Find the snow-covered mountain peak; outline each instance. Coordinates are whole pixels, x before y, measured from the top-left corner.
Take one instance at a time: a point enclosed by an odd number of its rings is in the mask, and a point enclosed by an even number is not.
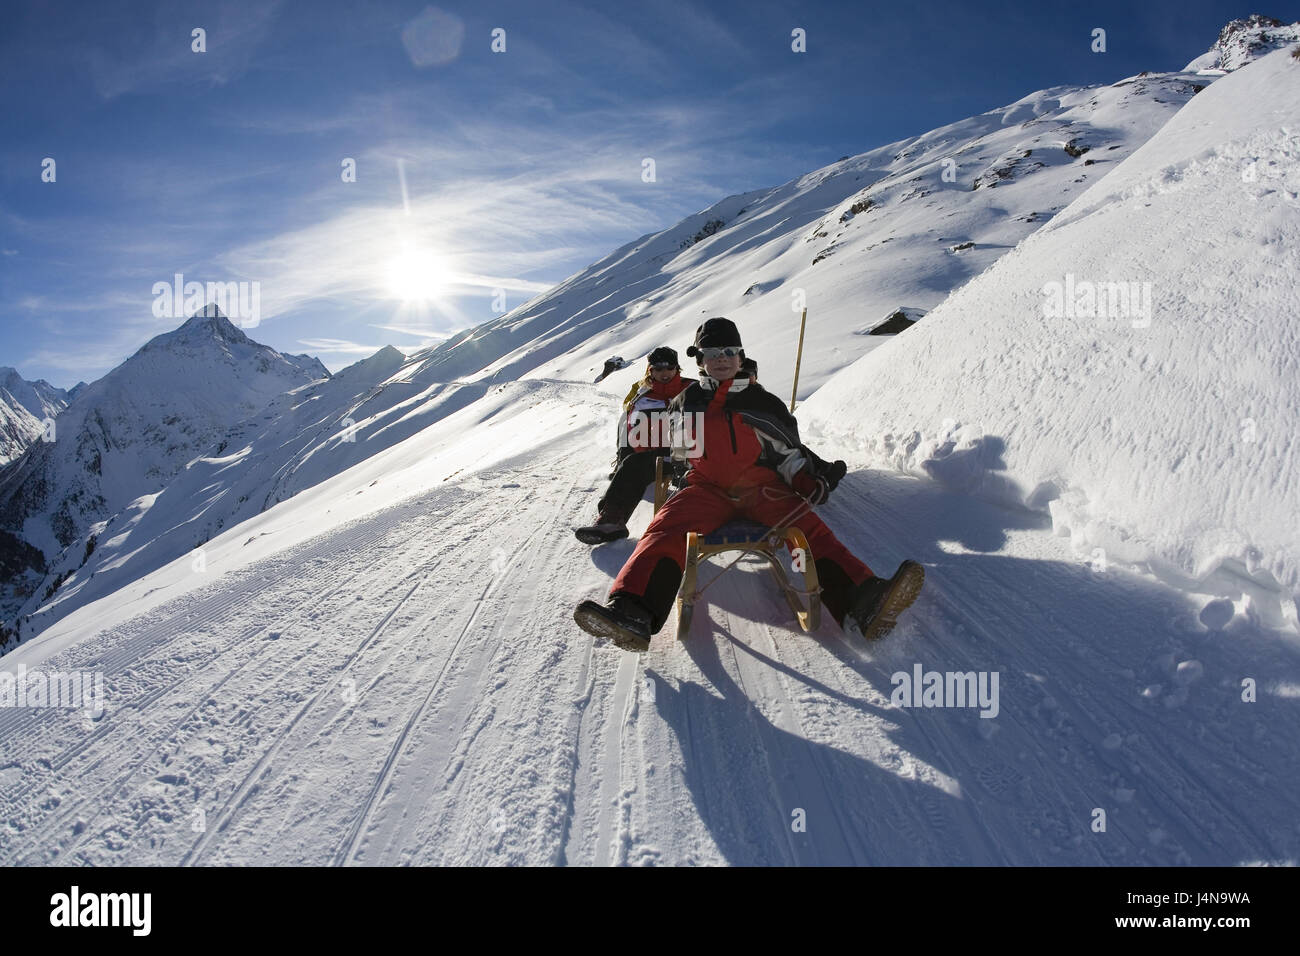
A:
[[[332,376],[338,378],[368,380],[381,380],[393,374],[407,362],[407,356],[393,345],[386,345],[374,354],[351,365]]]
[[[13,367],[0,367],[0,465],[4,465],[20,456],[44,430],[44,422],[55,418],[71,401],[68,393],[51,385],[46,380],[28,381]]]
[[[181,326],[170,332],[157,336],[144,347],[148,348],[176,344],[190,345],[210,340],[214,340],[231,344],[254,344],[245,333],[230,322],[215,305],[208,305],[185,321]]]
[[[107,519],[140,496],[158,492],[209,446],[215,445],[235,423],[263,412],[276,397],[314,382],[329,381],[329,372],[315,357],[283,354],[248,337],[211,305],[173,330],[157,336],[102,378],[85,387],[56,418],[56,438],[33,444],[42,416],[0,416],[0,436],[10,433],[28,443],[20,458],[10,463],[0,481],[0,529],[13,536],[7,547],[0,538],[0,557],[16,569],[0,589],[4,617],[30,597],[52,561],[82,561],[87,553],[82,540],[94,524]]]
[[[11,367],[0,367],[0,388],[26,407],[29,412],[39,417],[56,414],[68,401],[67,393],[44,380],[26,381],[17,370]]]
[[[1209,70],[1231,72],[1272,51],[1290,44],[1300,43],[1300,22],[1287,24],[1280,20],[1258,14],[1253,14],[1248,17],[1231,21],[1223,27],[1214,45],[1206,53],[1192,61],[1185,68],[1186,72]]]

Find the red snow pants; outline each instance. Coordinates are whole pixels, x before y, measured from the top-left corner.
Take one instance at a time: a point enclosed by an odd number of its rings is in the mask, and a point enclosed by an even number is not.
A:
[[[656,632],[664,625],[679,587],[686,559],[686,534],[692,530],[706,535],[734,519],[748,518],[768,528],[777,524],[799,527],[807,537],[822,588],[822,604],[841,625],[855,587],[874,573],[844,546],[825,523],[774,473],[770,483],[729,490],[708,483],[690,484],[672,496],[656,514],[614,582],[610,593],[635,597],[652,615],[652,630]],[[798,509],[796,517],[788,517]]]

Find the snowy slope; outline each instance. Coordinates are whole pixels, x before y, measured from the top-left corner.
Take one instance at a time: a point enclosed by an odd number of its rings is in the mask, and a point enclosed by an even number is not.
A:
[[[1241,621],[1209,629],[1179,593],[1121,570],[1094,573],[1040,519],[949,493],[934,482],[867,472],[849,475],[823,513],[857,552],[884,570],[907,554],[927,564],[928,589],[896,634],[870,649],[851,644],[828,620],[815,636],[797,631],[760,568],[740,566],[712,589],[685,646],[662,633],[644,658],[594,642],[571,622],[573,604],[606,589],[633,542],[591,550],[570,536],[604,487],[608,431],[593,422],[609,396],[590,385],[532,381],[508,384],[396,446],[212,540],[202,572],[188,556],[62,621],[2,659],[3,669],[97,670],[105,676],[104,712],[97,720],[57,708],[0,710],[0,863],[13,864],[864,864],[1153,865],[1300,861],[1300,713],[1294,705],[1300,670],[1297,651]],[[985,720],[974,709],[906,708],[891,702],[892,674],[922,669],[998,672],[999,715]],[[1241,703],[1241,676],[1259,680],[1259,704]],[[1109,814],[1106,834],[1091,831],[1097,807]]]
[[[0,392],[0,467],[18,457],[35,441],[43,434],[42,419],[35,417],[21,404],[14,400],[6,392]]]
[[[1300,403],[1300,63],[1283,49],[1230,74],[1192,101],[1143,147],[995,266],[944,302],[912,330],[838,375],[803,408],[820,430],[856,445],[860,460],[892,466],[1051,514],[1058,533],[1072,535],[1080,552],[1147,566],[1172,580],[1243,601],[1269,625],[1295,627],[1300,577],[1300,464],[1295,435]],[[1090,284],[1138,283],[1129,307],[1104,295],[1089,305]]]
[[[495,387],[486,382],[442,382],[423,361],[406,359],[399,350],[388,347],[328,378],[291,390],[268,403],[260,413],[233,426],[159,491],[139,496],[111,518],[88,525],[83,537],[47,563],[43,580],[17,611],[17,638],[24,641],[78,608],[110,594],[268,508],[353,467],[402,442],[446,416],[483,399]],[[613,395],[622,396],[642,370],[636,366],[612,375],[600,386],[608,404],[592,417],[613,430],[617,407]]]
[[[665,629],[642,658],[593,641],[571,622],[576,602],[604,594],[634,543],[590,549],[572,539],[606,484],[612,407],[639,369],[634,365],[595,385],[543,377],[543,371],[616,353],[582,276],[554,294],[586,299],[589,345],[557,313],[476,330],[463,359],[450,349],[401,362],[390,353],[280,397],[268,412],[224,431],[227,446],[116,516],[97,578],[120,571],[131,581],[78,608],[71,594],[95,595],[95,582],[73,574],[62,618],[0,661],[0,672],[90,670],[104,676],[104,712],[0,707],[0,864],[858,864],[1139,865],[1300,863],[1300,648],[1266,620],[1079,551],[1082,539],[1059,534],[1074,507],[1143,545],[1155,519],[1133,473],[1184,496],[1170,521],[1209,507],[1179,480],[1206,470],[1191,452],[1166,476],[1137,450],[1222,437],[1223,403],[1247,386],[1217,359],[1242,359],[1247,333],[1218,324],[1219,339],[1165,310],[1195,293],[1200,311],[1293,294],[1290,147],[1270,135],[1297,100],[1279,55],[1228,74],[1096,188],[1069,190],[1070,208],[906,332],[833,377],[853,356],[815,351],[804,373],[826,383],[799,413],[817,450],[855,465],[821,512],[851,548],[884,574],[908,556],[926,565],[927,589],[887,642],[855,645],[828,620],[814,636],[798,632],[761,569],[743,563],[712,587],[684,646]],[[1067,268],[1092,282],[1114,277],[1118,262],[1144,264],[1157,291],[1151,326],[1057,321],[1043,343],[1042,286]],[[909,707],[891,698],[896,675],[916,669],[999,675],[998,715],[985,720],[974,709]],[[733,225],[675,254],[702,285],[732,275],[720,248]],[[1290,326],[1275,314],[1257,336],[1251,367],[1266,377],[1290,360]],[[647,308],[618,341],[652,342],[673,321]],[[1137,78],[1096,94],[1140,103],[1169,78]],[[964,193],[968,204],[1021,195],[1015,173]],[[1095,483],[1098,430],[1109,436],[1117,497]],[[788,342],[750,345],[771,384]],[[627,249],[626,273],[607,260],[606,284],[621,290],[646,250]],[[1134,382],[1157,367],[1172,370],[1169,391],[1139,392]],[[814,267],[853,283],[856,268],[837,251]],[[875,432],[870,415],[894,409],[907,432]],[[1279,423],[1296,421],[1288,385],[1274,395]],[[899,305],[924,308],[934,301],[895,300],[860,324],[866,331]],[[249,518],[237,498],[253,491],[272,507]],[[1248,450],[1289,476],[1280,448]],[[1199,393],[1184,387],[1192,356],[1204,371]],[[940,435],[930,435],[933,403],[950,406]],[[763,338],[757,310],[743,318],[748,342]],[[1239,518],[1235,488],[1213,500]],[[1256,446],[1276,435],[1260,411]],[[1028,358],[1012,333],[1041,338]],[[1274,234],[1289,244],[1255,263]],[[356,443],[342,441],[343,417],[354,419]],[[650,517],[645,504],[631,522],[634,538]],[[865,470],[871,460],[914,473]],[[193,553],[190,533],[215,534]],[[1263,478],[1241,492],[1261,500]]]
[[[762,356],[761,380],[780,395],[789,395],[798,316],[791,308],[796,290],[811,311],[800,386],[803,395],[884,339],[869,334],[898,309],[916,317],[997,259],[1145,140],[1210,80],[1170,73],[1094,88],[1058,88],[1032,94],[1009,106],[842,161],[776,188],[729,198],[663,232],[628,244],[529,304],[412,358],[384,384],[358,367],[359,386],[321,384],[286,397],[217,442],[170,487],[140,486],[116,513],[80,528],[18,611],[24,639],[74,609],[192,549],[220,531],[402,439],[441,415],[483,394],[489,384],[523,376],[588,380],[611,352],[640,357],[665,341],[683,351],[703,314],[725,312],[739,323],[752,356]],[[635,371],[611,378],[605,387],[626,389]],[[85,553],[92,533],[96,551]]]
[[[50,568],[51,577],[67,572],[57,592],[47,598],[38,592],[22,607],[20,637],[26,639],[82,605],[105,596],[194,549],[229,528],[401,442],[449,414],[483,397],[487,386],[415,381],[408,377],[411,367],[399,350],[388,347],[326,379],[292,390],[271,401],[260,414],[233,426],[208,452],[192,461],[162,490],[141,496],[111,518],[90,527],[97,544],[88,558],[70,548],[67,563]]]
[[[277,394],[329,375],[316,358],[286,356],[252,341],[220,314],[198,314],[174,331],[155,337],[115,370],[79,391],[72,403],[55,418],[56,441],[38,443],[0,473],[0,528],[53,559],[81,538],[94,522],[107,519],[142,494],[159,490],[203,449],[214,443],[229,426],[261,409]],[[7,621],[17,601],[25,600],[32,584],[28,581],[6,581],[6,592],[0,599]],[[67,558],[81,560],[85,552]]]
[[[611,353],[637,359],[663,343],[684,351],[701,319],[724,314],[737,322],[750,352],[767,357],[761,368],[762,380],[780,394],[790,393],[799,314],[796,303],[807,304],[810,318],[799,393],[803,396],[882,341],[865,334],[900,307],[928,310],[1012,248],[1133,151],[1214,78],[1189,74],[1161,74],[1104,87],[1061,87],[1040,91],[999,109],[834,163],[778,187],[729,197],[661,233],[640,237],[520,308],[417,355],[443,381],[474,376],[499,380],[528,376],[590,381]]]

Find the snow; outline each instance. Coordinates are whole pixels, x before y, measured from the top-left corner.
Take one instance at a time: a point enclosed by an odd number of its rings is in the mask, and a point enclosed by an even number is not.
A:
[[[822,511],[853,549],[884,571],[908,555],[927,565],[927,592],[886,643],[861,647],[830,624],[803,636],[760,568],[741,566],[710,592],[685,645],[661,633],[647,656],[624,655],[576,630],[570,615],[579,598],[601,595],[634,542],[589,550],[570,535],[603,489],[610,447],[599,417],[609,397],[591,385],[525,381],[446,418],[382,454],[210,541],[203,573],[184,558],[61,621],[4,658],[4,667],[104,673],[106,712],[97,722],[71,710],[0,710],[0,765],[22,770],[0,793],[0,861],[13,864],[927,864],[1216,864],[1300,859],[1297,718],[1285,690],[1300,683],[1297,651],[1240,619],[1207,631],[1181,594],[1140,575],[1087,567],[1034,515],[972,500],[931,481],[857,470]],[[984,720],[975,709],[894,706],[891,675],[923,671],[999,673],[999,716]],[[1240,701],[1243,675],[1259,679],[1259,704]],[[1096,806],[1110,817],[1106,835],[1088,829]],[[649,520],[648,504],[635,515],[634,534]]]
[[[506,316],[408,358],[390,347],[340,373],[337,385],[318,364],[260,347],[228,322],[202,313],[150,343],[122,367],[82,390],[61,423],[61,452],[29,461],[22,480],[0,488],[0,520],[44,551],[50,569],[15,598],[0,603],[25,639],[69,612],[180,556],[212,536],[414,434],[447,412],[480,398],[495,383],[525,378],[592,381],[610,354],[633,356],[631,367],[601,383],[625,391],[641,371],[640,357],[668,342],[682,354],[703,316],[726,313],[737,322],[764,384],[779,395],[790,395],[801,306],[810,308],[799,389],[802,398],[885,339],[867,333],[899,309],[918,317],[1007,252],[1161,127],[1207,81],[1179,73],[1102,87],[1056,87],[966,120],[832,164],[776,188],[730,197],[658,234],[640,238]],[[88,528],[103,520],[113,548],[86,557]],[[164,493],[145,516],[127,503],[163,488]],[[249,446],[250,453],[230,467],[220,461],[226,451]],[[278,370],[271,378],[245,375],[249,361]],[[316,384],[276,396],[312,378]]]
[[[34,417],[24,406],[5,395],[0,394],[0,466],[6,464],[20,456],[27,448],[43,434],[42,420]]]
[[[20,457],[23,451],[44,434],[45,421],[54,419],[68,404],[69,394],[43,380],[32,382],[26,381],[12,367],[0,367],[0,467]]]
[[[1257,14],[1253,14],[1247,18],[1231,21],[1221,31],[1218,39],[1211,49],[1188,64],[1184,71],[1212,71],[1224,73],[1238,69],[1271,50],[1293,46],[1300,42],[1300,23],[1285,24],[1278,20]]]
[[[1300,69],[1284,49],[1230,74],[1196,97],[1150,140],[1030,238],[926,316],[917,326],[839,374],[801,408],[811,428],[852,445],[858,461],[924,474],[955,488],[1050,514],[1057,533],[1069,536],[1080,553],[1146,567],[1183,586],[1250,595],[1253,610],[1269,627],[1293,626],[1300,583],[1300,547],[1294,519],[1300,511],[1300,461],[1293,438],[1300,401]],[[1071,283],[1145,283],[1151,294],[1151,315],[1136,309],[1049,315],[1051,288],[1069,289]]]
[[[762,380],[779,394],[789,395],[802,306],[810,310],[799,397],[807,397],[835,373],[878,345],[881,339],[854,334],[882,321],[902,304],[925,312],[992,264],[1145,141],[1211,80],[1191,74],[1155,74],[1136,83],[1097,87],[1059,87],[1031,94],[1007,106],[831,164],[774,188],[728,197],[665,231],[634,240],[559,285],[497,319],[412,356],[428,374],[444,380],[532,377],[592,381],[612,354],[636,364],[654,348],[667,343],[683,352],[703,318],[724,314],[737,323],[749,353],[769,358],[761,364]],[[698,240],[710,222],[725,226]],[[1064,149],[1089,147],[1087,155],[1071,156]],[[855,214],[851,210],[868,199],[873,205]]]
[[[1193,93],[1194,74],[1134,78],[1108,88],[1045,90],[1002,109],[713,207],[658,236],[644,237],[504,318],[409,359],[389,348],[327,380],[286,359],[288,381],[247,415],[229,418],[159,486],[137,490],[88,526],[99,545],[36,613],[41,632],[2,658],[0,674],[90,672],[103,677],[104,711],[0,706],[0,863],[107,865],[661,864],[1216,865],[1300,862],[1300,643],[1295,634],[1296,204],[1296,65],[1281,51],[1233,70]],[[639,359],[592,385],[604,358],[686,341],[702,313],[736,315],[766,385],[790,393],[791,285],[806,289],[817,332],[805,357],[800,419],[810,445],[852,467],[821,513],[850,548],[883,575],[909,557],[926,566],[927,588],[887,640],[867,646],[833,625],[804,635],[759,566],[743,561],[710,589],[683,644],[670,621],[644,656],[621,653],[573,625],[578,600],[603,596],[649,519],[648,503],[632,516],[632,539],[592,550],[573,539],[606,485],[618,401],[641,372]],[[1152,313],[1087,318],[1064,306],[1080,282],[1150,281]],[[969,676],[998,691],[995,709],[898,697],[899,680],[915,673]],[[237,357],[257,345],[198,322],[173,334],[173,347]],[[861,335],[898,308],[922,320],[896,337]],[[944,193],[940,175],[947,156],[958,155],[963,188]],[[142,428],[158,419],[143,403],[122,420]],[[1061,315],[1044,315],[1051,282],[1060,282]],[[684,246],[717,217],[728,225]]]
[[[190,527],[214,505],[200,495],[211,479],[204,467],[218,463],[206,458],[196,463],[165,492],[140,498],[120,517],[100,532],[106,538],[89,563],[65,583],[59,598],[42,606],[42,613],[61,623],[23,645],[60,646],[61,635],[77,634],[89,619],[101,628],[135,615],[254,561],[384,508],[458,475],[471,475],[503,458],[543,447],[547,439],[585,416],[568,400],[556,399],[556,385],[540,381],[499,386],[486,396],[474,389],[475,402],[466,407],[453,401],[437,407],[439,417],[414,423],[410,439],[387,447],[294,496],[288,503],[231,523],[236,526],[209,539],[195,537]],[[517,405],[527,401],[532,428],[501,428]],[[178,496],[197,510],[176,524],[176,513],[161,505],[170,496]],[[602,399],[593,393],[585,398],[593,406],[585,415],[587,422],[606,411]],[[224,464],[245,463],[256,466],[245,453]],[[193,570],[201,550],[203,572]],[[266,477],[255,470],[254,483]],[[223,487],[216,493],[222,497],[231,493]]]
[[[86,537],[93,525],[111,518],[142,495],[157,492],[234,423],[260,412],[286,390],[330,375],[316,359],[284,355],[250,340],[222,315],[195,315],[176,330],[154,337],[123,364],[80,391],[55,420],[55,440],[38,442],[0,474],[0,525],[42,552],[49,568],[46,580],[30,586],[30,579],[5,580],[0,602],[6,623],[25,605],[29,611],[55,579],[80,567],[86,555]]]

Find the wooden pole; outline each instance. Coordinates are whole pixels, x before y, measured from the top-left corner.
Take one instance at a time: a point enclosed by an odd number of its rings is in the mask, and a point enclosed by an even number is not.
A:
[[[796,360],[796,365],[790,405],[791,414],[795,411],[797,388],[800,370],[802,349],[806,322],[807,309],[802,309],[799,339]]]

